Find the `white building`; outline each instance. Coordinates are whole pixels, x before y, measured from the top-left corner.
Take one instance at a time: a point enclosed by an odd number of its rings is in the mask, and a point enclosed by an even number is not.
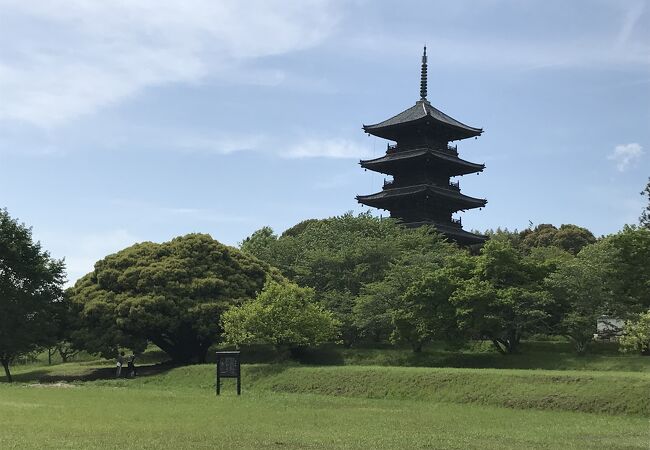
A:
[[[625,321],[622,319],[604,315],[597,319],[597,331],[593,338],[598,339],[615,339],[621,336],[623,332]]]

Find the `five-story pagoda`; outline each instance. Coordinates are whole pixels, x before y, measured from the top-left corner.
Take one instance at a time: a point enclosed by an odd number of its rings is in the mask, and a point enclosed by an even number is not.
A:
[[[459,158],[456,146],[450,146],[450,142],[481,135],[482,129],[468,126],[450,117],[433,107],[427,99],[427,59],[425,46],[422,63],[420,98],[414,106],[380,123],[363,126],[364,132],[393,141],[395,145],[389,145],[385,155],[376,159],[359,161],[363,168],[393,176],[393,180],[384,182],[383,191],[374,194],[356,196],[359,203],[390,211],[390,216],[409,226],[431,225],[450,239],[462,245],[481,244],[486,237],[464,231],[460,219],[451,218],[453,213],[487,205],[487,200],[467,196],[460,193],[459,182],[450,182],[450,177],[484,171],[485,165],[469,162]]]

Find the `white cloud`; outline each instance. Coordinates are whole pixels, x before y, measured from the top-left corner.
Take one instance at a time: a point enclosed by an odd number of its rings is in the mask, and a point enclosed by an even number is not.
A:
[[[174,143],[174,147],[182,150],[224,154],[229,154],[241,151],[254,150],[260,148],[267,140],[264,136],[255,134],[251,135],[223,135],[214,137],[202,136],[192,136],[180,139]]]
[[[56,0],[44,2],[29,2],[14,0],[0,0],[0,11],[4,20],[0,35],[3,44],[0,48],[0,120],[24,121],[46,127],[57,125],[127,98],[150,86],[179,82],[196,82],[208,75],[228,74],[251,59],[304,49],[319,43],[332,32],[337,22],[337,13],[331,1],[323,0],[250,0],[243,2],[236,0],[188,0],[178,1],[132,0],[126,1]]]
[[[280,155],[287,158],[346,158],[357,159],[370,157],[371,153],[369,149],[352,141],[343,139],[326,139],[322,140],[314,139],[308,139],[290,147]]]
[[[644,153],[642,146],[637,143],[631,143],[627,144],[621,144],[616,146],[612,154],[608,155],[608,159],[616,162],[617,169],[622,172],[631,166],[634,166]]]
[[[165,143],[170,144],[173,149],[191,152],[202,152],[222,154],[229,154],[242,151],[249,151],[264,152],[291,159],[315,158],[352,159],[367,158],[372,156],[371,149],[352,140],[341,138],[315,138],[303,139],[294,136],[272,137],[259,134],[244,135],[230,134],[223,134],[214,136],[187,136],[176,140],[170,139]]]

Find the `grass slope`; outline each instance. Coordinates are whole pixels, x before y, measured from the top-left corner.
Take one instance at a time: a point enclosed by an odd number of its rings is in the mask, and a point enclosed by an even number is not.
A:
[[[407,399],[464,404],[468,403],[522,409],[556,410],[650,417],[650,403],[646,400],[650,388],[650,374],[634,372],[565,371],[391,367],[337,366],[316,367],[291,364],[258,364],[243,366],[244,389],[248,391],[305,394],[381,399]],[[86,384],[95,386],[128,387],[132,389],[150,388],[211,391],[214,387],[214,365],[197,365],[173,368],[168,366],[140,367],[141,376],[133,380],[113,380],[113,367],[97,367],[93,373],[91,366],[82,363],[60,365],[17,374],[16,379],[20,381],[36,380],[51,382],[59,380],[72,381],[76,379],[95,380]]]
[[[647,399],[650,388],[650,376],[644,374],[626,373],[570,372],[481,369],[456,369],[373,367],[348,366],[344,367],[287,367],[283,370],[263,366],[250,368],[249,374],[255,381],[254,388],[289,393],[315,393],[326,395],[372,398],[415,399],[454,403],[472,403],[521,409],[543,409],[646,416],[650,418],[650,404]]]

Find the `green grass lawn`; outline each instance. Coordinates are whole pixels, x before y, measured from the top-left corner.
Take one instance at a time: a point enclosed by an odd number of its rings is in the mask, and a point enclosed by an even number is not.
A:
[[[521,449],[526,448],[648,448],[650,433],[648,419],[579,413],[518,410],[484,406],[451,404],[431,401],[329,397],[309,394],[282,394],[247,390],[240,399],[231,394],[216,398],[211,389],[168,389],[157,387],[122,388],[90,385],[70,387],[1,387],[0,392],[1,419],[0,448],[156,448],[481,448]]]
[[[11,385],[0,382],[0,448],[315,448],[445,448],[518,449],[539,448],[650,449],[650,414],[646,405],[650,384],[650,374],[635,372],[556,371],[372,367],[320,367],[285,364],[244,366],[243,395],[236,398],[231,379],[223,389],[224,395],[217,398],[214,393],[214,366],[200,365],[173,368],[158,366],[134,380],[99,379],[94,381],[46,384],[36,382],[46,376],[49,381],[87,377],[97,368],[110,375],[111,365],[86,362],[44,367],[23,367],[17,374],[18,382]],[[583,411],[602,411],[597,414]]]

